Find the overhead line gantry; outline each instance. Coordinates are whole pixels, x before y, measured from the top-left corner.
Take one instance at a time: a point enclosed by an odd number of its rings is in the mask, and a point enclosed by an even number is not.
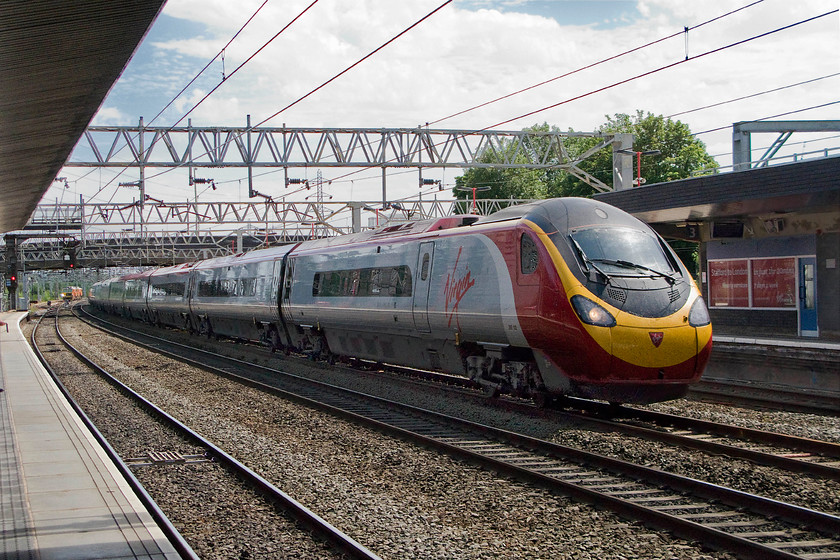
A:
[[[381,168],[384,194],[386,170],[396,168],[462,168],[559,169],[567,171],[602,193],[614,188],[578,167],[580,163],[602,149],[612,147],[614,162],[614,183],[617,188],[630,188],[632,179],[632,157],[620,152],[631,148],[632,135],[594,132],[467,130],[416,128],[325,128],[192,126],[180,127],[146,127],[141,119],[138,126],[89,126],[66,167],[81,167],[148,168],[246,168],[249,172],[249,193],[253,193],[252,170],[256,168]],[[571,156],[566,147],[566,139],[573,137],[593,137],[601,139],[596,146],[579,155]],[[481,159],[490,150],[498,156],[491,164]]]

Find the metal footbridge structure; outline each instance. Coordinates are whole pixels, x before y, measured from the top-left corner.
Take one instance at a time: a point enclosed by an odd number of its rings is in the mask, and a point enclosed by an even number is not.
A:
[[[167,265],[232,254],[253,249],[303,241],[315,238],[340,235],[392,223],[471,213],[485,215],[526,200],[454,200],[419,200],[390,203],[384,209],[374,202],[278,202],[272,201],[145,204],[41,204],[24,231],[5,234],[5,260],[13,259],[20,273],[27,270],[124,266]],[[367,218],[367,225],[361,226],[363,212]],[[143,223],[142,235],[138,226]]]

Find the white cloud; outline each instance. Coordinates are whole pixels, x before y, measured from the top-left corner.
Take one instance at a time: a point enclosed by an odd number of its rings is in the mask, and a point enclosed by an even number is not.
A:
[[[135,124],[133,117],[124,113],[115,107],[102,107],[95,116],[91,124],[98,126],[130,126]]]
[[[440,128],[482,128],[559,102],[560,106],[502,126],[513,130],[545,121],[564,129],[591,130],[603,123],[605,115],[634,112],[638,109],[666,115],[840,71],[836,54],[840,49],[837,14],[712,54],[612,88],[611,84],[686,59],[686,42],[681,30],[749,4],[744,0],[638,0],[636,20],[607,29],[597,26],[613,14],[603,13],[589,25],[561,25],[559,19],[517,11],[517,2],[488,2],[453,3],[365,62],[271,121],[268,125],[311,126],[415,127],[677,32],[674,38],[494,104],[436,124]],[[319,2],[191,114],[193,124],[243,124],[248,113],[256,124],[353,63],[439,5],[441,0],[394,2],[390,0],[361,0],[354,2]],[[168,0],[164,14],[204,26],[200,35],[143,46],[148,67],[142,80],[135,76],[138,95],[145,89],[170,97],[225,43],[262,1]],[[688,32],[688,55],[692,57],[836,8],[835,0],[766,1]],[[836,100],[838,77],[834,79],[678,117],[697,132]],[[309,4],[309,0],[270,2],[225,54],[225,70],[227,75]],[[157,124],[171,123],[220,80],[221,64],[217,62],[209,74]],[[106,103],[96,123],[137,122],[124,95],[118,104]],[[714,155],[731,151],[731,132],[727,130],[701,137]],[[836,107],[788,117],[798,119],[836,118]],[[556,3],[560,15],[564,2]]]

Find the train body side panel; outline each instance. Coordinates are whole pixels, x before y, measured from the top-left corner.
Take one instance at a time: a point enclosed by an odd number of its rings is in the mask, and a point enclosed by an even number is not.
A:
[[[518,323],[507,267],[499,249],[484,235],[467,233],[459,235],[427,236],[380,245],[373,244],[339,248],[333,251],[303,252],[295,256],[290,296],[283,308],[287,318],[297,329],[296,343],[302,345],[313,330],[325,334],[332,352],[426,368],[439,369],[464,374],[464,364],[457,345],[467,342],[508,345],[513,337],[516,343],[524,343]],[[400,276],[407,270],[411,286],[395,290],[393,284],[378,278],[387,274]]]
[[[277,287],[274,281],[274,259],[246,263],[212,267],[198,267],[191,273],[191,313],[194,327],[205,333],[249,339],[258,339],[263,324],[276,322],[278,317],[276,294]]]

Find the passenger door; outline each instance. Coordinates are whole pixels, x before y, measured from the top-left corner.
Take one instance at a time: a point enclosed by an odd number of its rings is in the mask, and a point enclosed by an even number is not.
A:
[[[282,275],[282,285],[280,291],[280,313],[281,319],[288,322],[292,322],[292,316],[290,307],[291,303],[290,297],[293,284],[293,280],[296,258],[285,257]]]
[[[434,242],[422,242],[420,246],[417,265],[417,270],[415,279],[413,299],[413,314],[415,327],[418,332],[427,333],[431,331],[428,314],[429,293],[431,280],[432,264],[434,249]]]
[[[799,332],[800,336],[806,336],[815,337],[819,336],[817,314],[816,257],[803,257],[798,259],[799,263]]]

